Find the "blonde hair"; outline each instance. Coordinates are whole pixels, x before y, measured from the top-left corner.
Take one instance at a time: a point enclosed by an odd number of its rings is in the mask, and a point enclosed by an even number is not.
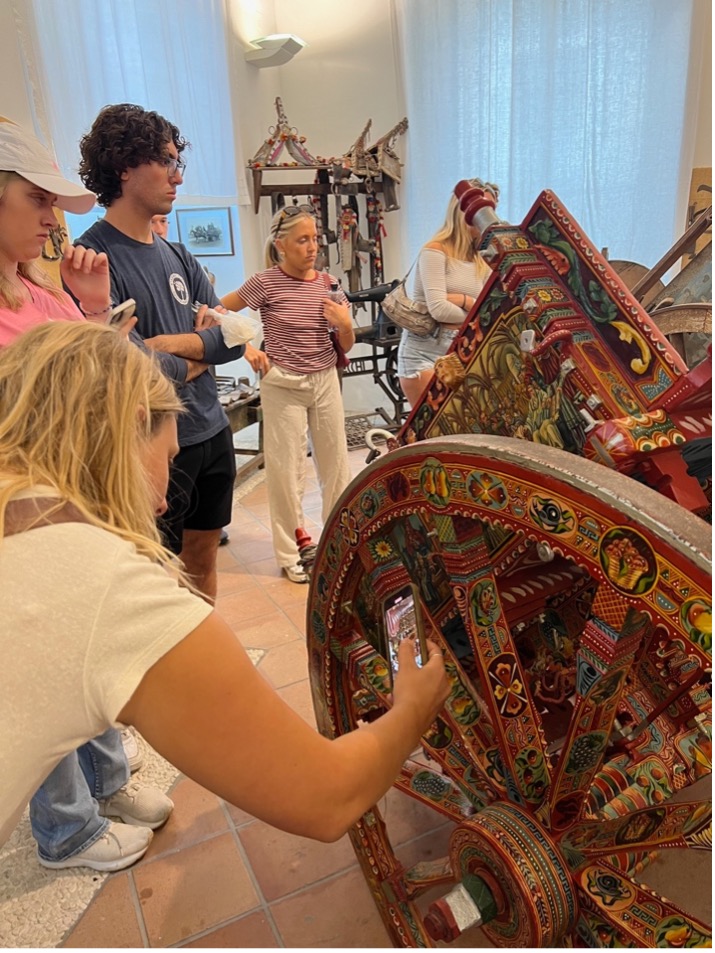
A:
[[[41,267],[33,261],[19,262],[17,272],[29,282],[46,290],[52,294],[58,299],[62,298],[64,293],[51,279]],[[0,271],[0,307],[5,307],[17,313],[26,301],[17,291],[4,274]],[[24,178],[15,172],[0,171],[0,203],[7,187],[12,181]]]
[[[88,523],[113,533],[135,544],[138,551],[163,564],[175,563],[175,558],[162,546],[155,519],[155,500],[139,456],[142,445],[154,435],[169,416],[177,414],[183,407],[170,382],[155,362],[113,329],[90,323],[58,321],[39,325],[27,331],[0,352],[0,540],[3,536],[7,504],[17,492],[42,484],[57,490],[58,502],[51,512],[71,503]]]
[[[301,220],[310,219],[316,223],[315,215],[309,206],[291,206],[279,210],[273,217],[268,237],[264,247],[264,259],[266,268],[270,268],[280,263],[281,257],[275,244],[276,240],[283,239]]]
[[[466,261],[473,257],[477,268],[477,272],[486,276],[491,273],[491,269],[479,253],[473,250],[473,240],[459,204],[459,200],[453,192],[448,203],[445,220],[442,226],[432,237],[428,243],[438,243],[443,245],[447,254],[451,257]],[[480,187],[492,192],[498,202],[499,192],[499,187],[476,178],[468,180],[469,184],[476,187]]]

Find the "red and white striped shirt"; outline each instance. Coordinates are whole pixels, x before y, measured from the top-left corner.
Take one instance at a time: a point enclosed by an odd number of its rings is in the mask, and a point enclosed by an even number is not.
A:
[[[330,326],[324,316],[323,307],[329,291],[331,276],[323,272],[317,272],[312,280],[303,280],[287,275],[278,265],[250,277],[238,290],[238,294],[252,309],[260,312],[264,329],[265,349],[271,361],[288,370],[300,374],[310,374],[336,366],[336,353],[330,338]],[[341,304],[348,304],[344,294]]]

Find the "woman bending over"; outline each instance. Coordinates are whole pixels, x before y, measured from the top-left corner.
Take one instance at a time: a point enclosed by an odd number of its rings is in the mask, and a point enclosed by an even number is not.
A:
[[[114,330],[88,323],[58,322],[35,327],[0,352],[0,653],[0,753],[4,779],[0,789],[0,845],[7,839],[34,790],[65,755],[111,726],[135,725],[152,746],[181,771],[226,800],[283,830],[324,840],[335,840],[383,795],[445,701],[449,687],[439,650],[431,643],[428,663],[418,669],[412,643],[403,642],[392,708],[374,723],[333,740],[325,739],[289,708],[253,666],[234,633],[207,602],[184,586],[173,557],[161,544],[154,517],[164,509],[170,461],[178,450],[175,418],[181,409],[173,387],[150,358]]]

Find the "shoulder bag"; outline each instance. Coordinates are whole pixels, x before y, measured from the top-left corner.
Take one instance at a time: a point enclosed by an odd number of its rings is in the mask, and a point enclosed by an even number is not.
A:
[[[406,282],[417,260],[417,258],[403,279],[386,295],[381,304],[382,310],[394,324],[418,336],[423,337],[433,336],[439,325],[431,316],[425,303],[415,301],[409,298],[406,292]]]

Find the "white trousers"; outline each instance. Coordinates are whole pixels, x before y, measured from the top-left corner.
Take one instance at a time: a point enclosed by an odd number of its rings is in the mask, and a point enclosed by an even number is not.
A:
[[[298,550],[295,538],[295,529],[304,525],[302,504],[305,482],[309,436],[322,499],[322,519],[324,523],[350,478],[342,399],[336,368],[309,374],[296,374],[274,364],[261,382],[261,405],[263,416],[263,446],[274,549],[278,565],[283,568],[295,565],[298,561]]]

